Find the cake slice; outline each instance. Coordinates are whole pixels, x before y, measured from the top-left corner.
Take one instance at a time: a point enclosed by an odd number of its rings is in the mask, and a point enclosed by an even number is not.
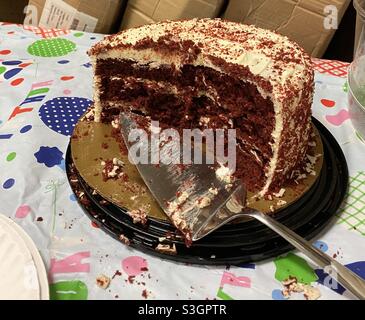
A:
[[[313,92],[313,71],[310,58],[298,45],[285,37],[264,29],[218,19],[195,19],[182,21],[167,21],[126,30],[114,35],[108,36],[89,50],[94,70],[94,121],[114,122],[121,110],[131,109],[159,121],[161,126],[176,128],[236,128],[237,140],[237,167],[235,177],[243,180],[249,190],[260,196],[279,190],[304,161],[311,129],[311,107]]]

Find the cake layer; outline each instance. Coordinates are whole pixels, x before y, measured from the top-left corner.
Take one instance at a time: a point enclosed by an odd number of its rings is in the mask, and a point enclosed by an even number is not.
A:
[[[274,126],[274,109],[271,101],[262,97],[254,85],[205,67],[184,66],[178,74],[168,65],[158,70],[148,69],[139,65],[132,61],[99,60],[96,74],[101,80],[101,86],[107,89],[102,92],[100,96],[106,110],[117,106],[120,101],[135,109],[144,110],[148,115],[155,116],[156,120],[171,126],[179,128],[237,128],[237,137],[248,142],[259,150],[268,158],[272,156],[271,145],[273,141],[271,134]],[[114,65],[114,70],[109,66]]]
[[[157,71],[152,68],[138,65],[134,61],[110,59],[98,62],[96,74],[100,79],[101,87],[106,89],[100,93],[103,109],[102,120],[107,121],[106,117],[119,114],[120,110],[124,108],[140,111],[154,120],[158,120],[162,128],[175,128],[179,129],[198,128],[202,129],[209,128],[232,128],[236,129],[238,152],[240,159],[235,176],[244,180],[250,190],[258,189],[263,186],[266,167],[272,156],[271,145],[273,141],[271,134],[273,129],[274,113],[272,102],[268,99],[264,99],[253,85],[206,67],[197,67],[189,65],[185,65],[178,74],[171,66],[165,66]],[[237,109],[237,103],[242,107]]]

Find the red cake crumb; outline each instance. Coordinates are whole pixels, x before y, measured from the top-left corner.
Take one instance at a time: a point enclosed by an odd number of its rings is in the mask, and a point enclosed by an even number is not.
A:
[[[112,277],[113,280],[116,276],[120,276],[123,274],[118,270],[117,269]]]
[[[148,293],[146,289],[145,288],[142,292],[142,297],[146,299],[148,298]]]
[[[128,276],[128,282],[131,284],[133,284],[135,280],[135,276]]]

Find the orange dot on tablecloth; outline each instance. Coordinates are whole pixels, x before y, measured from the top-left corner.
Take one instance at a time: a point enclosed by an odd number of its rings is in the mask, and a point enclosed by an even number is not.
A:
[[[11,82],[12,87],[13,86],[17,86],[23,82],[24,80],[24,78],[18,78],[14,80]]]
[[[0,53],[0,55],[7,55],[11,53],[11,50],[1,50]]]
[[[327,99],[321,99],[321,103],[326,107],[330,108],[334,107],[336,103],[335,102],[335,101]]]
[[[23,63],[19,65],[19,67],[24,68],[32,64],[33,63]]]
[[[66,81],[74,79],[74,76],[62,76],[60,79],[64,81]]]

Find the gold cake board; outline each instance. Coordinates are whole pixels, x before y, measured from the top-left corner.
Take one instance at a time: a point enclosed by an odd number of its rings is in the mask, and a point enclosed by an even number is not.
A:
[[[148,217],[163,220],[168,220],[168,219],[145,185],[135,166],[128,161],[128,156],[121,154],[119,143],[112,135],[112,125],[86,120],[77,122],[71,140],[71,153],[73,161],[80,175],[86,183],[105,199],[120,207],[129,209],[129,211],[143,207],[148,209]],[[309,153],[313,155],[321,154],[314,166],[315,175],[307,174],[306,178],[299,180],[299,184],[292,183],[288,186],[284,186],[285,190],[283,197],[279,198],[274,197],[270,200],[261,199],[257,200],[252,193],[248,192],[248,206],[266,213],[272,213],[290,205],[296,201],[306,193],[315,182],[318,177],[322,167],[323,159],[323,145],[318,131],[313,125],[315,136],[315,146],[310,148]],[[128,181],[126,182],[119,179],[111,179],[104,181],[102,174],[103,167],[101,161],[116,158],[122,160],[125,164],[123,170],[128,176]]]

